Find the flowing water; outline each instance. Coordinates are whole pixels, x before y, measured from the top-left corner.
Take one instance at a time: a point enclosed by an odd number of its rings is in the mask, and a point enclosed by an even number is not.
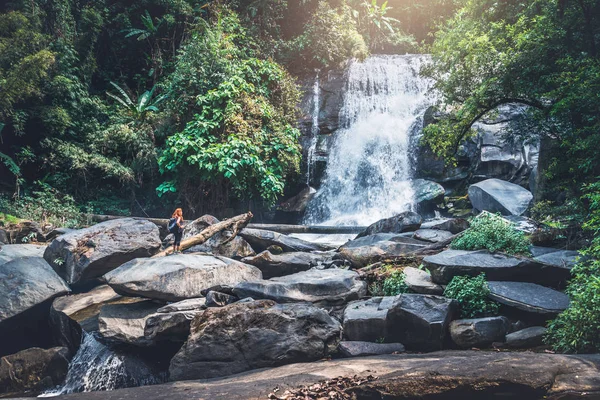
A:
[[[340,115],[341,128],[337,131],[329,156],[325,175],[318,193],[308,206],[304,223],[330,225],[368,225],[376,221],[414,208],[414,194],[411,182],[411,136],[420,132],[422,125],[422,116],[427,107],[433,104],[433,97],[430,93],[431,81],[420,76],[420,70],[429,57],[420,55],[401,56],[383,55],[370,57],[363,62],[353,61],[347,70],[347,85]]]
[[[319,71],[316,71],[315,81],[313,85],[313,106],[312,115],[311,138],[309,146],[307,153],[307,179],[306,181],[307,185],[310,185],[311,175],[314,164],[314,157],[318,141],[319,127],[320,92]]]
[[[84,333],[84,337],[80,348],[70,364],[65,382],[62,386],[47,392],[38,397],[52,397],[64,394],[80,392],[113,390],[115,389],[161,383],[165,381],[166,375],[156,374],[140,360],[120,354],[98,341],[94,334]]]

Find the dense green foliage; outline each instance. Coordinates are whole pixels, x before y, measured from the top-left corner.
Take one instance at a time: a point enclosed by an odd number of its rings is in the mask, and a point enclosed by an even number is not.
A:
[[[426,7],[415,2],[370,0],[326,1],[236,0],[213,2],[202,0],[150,0],[139,2],[64,0],[19,0],[0,3],[0,191],[11,198],[32,197],[38,181],[71,198],[82,208],[103,212],[163,213],[175,203],[183,205],[190,216],[227,209],[272,205],[289,185],[297,181],[300,162],[299,132],[296,127],[300,93],[293,75],[314,74],[314,68],[337,68],[349,58],[363,59],[374,51],[414,51],[417,39],[423,40],[435,22],[455,7],[455,1],[437,0]],[[411,25],[412,18],[422,18],[423,24]]]
[[[501,252],[509,254],[519,254],[526,255],[530,254],[529,249],[529,241],[523,232],[516,229],[512,223],[504,219],[499,215],[484,212],[471,219],[469,228],[465,231],[451,243],[451,248],[461,250],[475,250],[486,249],[492,252]]]
[[[383,296],[395,296],[410,291],[405,281],[405,274],[401,271],[397,270],[385,279],[382,286]]]
[[[483,273],[476,277],[460,276],[455,276],[445,289],[444,296],[456,300],[460,307],[460,314],[462,318],[474,318],[490,316],[494,316],[498,314],[499,304],[488,299],[489,290],[485,276]]]
[[[594,237],[590,246],[581,252],[583,256],[572,269],[572,277],[567,289],[571,302],[569,308],[562,313],[554,320],[550,322],[545,340],[557,351],[573,353],[588,353],[600,351],[600,236],[600,182],[586,186],[585,200],[589,201],[590,216],[584,226],[586,230],[593,232]]]

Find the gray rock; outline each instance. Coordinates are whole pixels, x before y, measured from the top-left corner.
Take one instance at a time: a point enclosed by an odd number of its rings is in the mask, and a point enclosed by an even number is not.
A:
[[[376,297],[366,300],[353,301],[346,306],[343,316],[343,327],[344,337],[351,341],[361,341],[374,342],[387,339],[388,334],[387,329],[387,314],[396,297],[387,296],[385,297]]]
[[[513,224],[514,228],[527,234],[533,233],[539,229],[540,225],[534,220],[523,216],[515,215],[509,215],[502,218],[508,221]]]
[[[0,262],[0,324],[9,323],[9,319],[51,299],[69,293],[70,289],[42,257],[26,257],[11,259],[5,257],[6,262]]]
[[[533,198],[531,192],[515,184],[497,179],[489,179],[470,186],[468,191],[470,200],[474,208],[481,211],[498,212],[504,215],[522,215],[528,208]]]
[[[506,336],[505,346],[511,348],[530,348],[539,346],[543,345],[543,338],[546,331],[546,327],[537,326],[527,328],[511,333]]]
[[[491,253],[485,250],[470,251],[462,250],[447,250],[435,255],[424,257],[423,262],[424,266],[431,272],[432,281],[439,284],[448,284],[454,276],[461,275],[476,276],[484,272],[488,280],[519,280],[551,285],[558,285],[568,280],[570,276],[569,269],[541,263],[535,260],[523,257],[515,257],[500,253]]]
[[[442,349],[448,330],[448,325],[456,313],[458,308],[456,301],[440,296],[416,294],[401,294],[396,299],[388,312],[387,319],[389,335],[387,339],[391,342],[399,342],[404,344],[409,350],[430,351]]]
[[[79,284],[91,279],[99,277],[108,272],[133,259],[140,257],[149,257],[159,251],[161,244],[158,227],[149,221],[129,218],[108,221],[60,236],[49,245],[44,254],[46,261],[70,284]]]
[[[375,343],[360,341],[341,341],[338,347],[338,351],[343,355],[347,357],[360,357],[372,355],[379,355],[386,354],[401,353],[405,351],[405,347],[400,343]]]
[[[53,229],[45,235],[45,241],[50,242],[56,238],[60,236],[65,234],[74,232],[76,230],[69,228],[58,227]]]
[[[548,247],[538,246],[529,246],[529,249],[531,253],[534,258],[547,254],[560,251],[560,249]]]
[[[43,257],[46,246],[37,245],[33,244],[8,244],[0,246],[0,265],[5,263],[19,258],[28,257]]]
[[[465,319],[455,320],[450,323],[450,334],[452,339],[456,345],[462,348],[481,347],[486,347],[490,345],[494,342],[503,342],[510,325],[509,321],[504,317],[501,316],[497,317],[492,317],[472,319]]]
[[[507,282],[494,281],[488,283],[490,291],[489,297],[494,300],[511,307],[534,314],[551,315],[555,315],[565,310],[569,305],[569,299],[567,295],[561,292],[546,287],[531,283],[505,281]]]
[[[282,203],[279,207],[282,211],[287,212],[303,213],[306,209],[307,205],[317,192],[317,190],[309,186],[306,187],[296,195]]]
[[[110,341],[128,344],[138,346],[149,346],[153,342],[145,337],[145,328],[147,319],[154,314],[155,314],[160,305],[150,300],[144,300],[128,304],[110,304],[102,307],[99,317],[99,332],[103,338]]]
[[[414,179],[412,183],[415,194],[414,196],[416,204],[421,204],[429,202],[436,203],[441,202],[445,194],[445,190],[443,186],[438,183],[431,181],[423,179]]]
[[[239,300],[238,297],[223,293],[214,291],[209,291],[206,296],[206,307],[222,307],[226,305],[231,304]]]
[[[470,224],[466,219],[462,218],[451,218],[449,219],[439,219],[427,221],[421,225],[421,229],[430,229],[448,231],[454,234],[459,233],[469,228]]]
[[[172,303],[162,307],[157,310],[157,313],[171,313],[181,311],[189,311],[202,310],[206,308],[206,298],[193,298],[178,302]]]
[[[183,254],[155,258],[135,259],[108,273],[104,277],[107,283],[118,293],[123,295],[144,297],[166,301],[178,301],[193,298],[201,297],[201,291],[216,285],[234,285],[240,282],[262,279],[261,271],[254,267],[228,258],[208,255],[193,255]]]
[[[364,231],[356,237],[359,238],[378,233],[399,233],[417,230],[421,226],[422,218],[419,214],[413,212],[407,211],[393,217],[385,219],[383,219],[372,224]]]
[[[193,320],[190,336],[187,341],[171,361],[169,371],[171,380],[205,379],[230,375],[253,369],[277,366],[297,362],[315,361],[330,354],[338,345],[341,328],[340,324],[323,310],[307,303],[297,304],[276,304],[270,301],[257,301],[249,303],[234,304],[221,308],[207,309],[202,316]]]
[[[234,293],[238,298],[250,297],[257,299],[270,299],[279,303],[300,302],[311,302],[322,307],[332,307],[344,305],[350,301],[359,299],[366,294],[366,282],[362,281],[356,272],[342,269],[333,268],[325,270],[313,269],[282,277],[259,281],[239,283],[234,289]]]
[[[292,252],[284,253],[277,255],[271,253],[266,250],[253,257],[247,257],[241,260],[245,263],[256,266],[262,273],[264,279],[288,275],[299,272],[308,270],[327,261],[331,261],[332,253],[318,253]]]
[[[439,295],[443,294],[444,289],[439,285],[432,282],[430,274],[425,271],[416,268],[410,267],[404,267],[403,272],[405,277],[404,281],[407,286],[413,291],[417,293],[424,294],[428,294]]]
[[[442,230],[434,229],[420,229],[415,232],[413,238],[417,240],[420,240],[435,243],[443,241],[448,239],[452,237],[453,235],[451,232]]]
[[[578,251],[563,250],[559,251],[553,252],[534,257],[534,260],[547,264],[570,269],[576,264],[576,260],[580,255]]]
[[[191,321],[196,317],[202,314],[205,310],[190,310],[186,311],[180,311],[168,313],[156,313],[151,315],[146,319],[143,333],[144,339],[152,343],[162,342],[165,341],[182,343],[186,341],[189,335]]]
[[[48,349],[34,348],[28,349],[0,358],[0,393],[5,393],[30,391],[40,391],[52,388],[62,383],[67,374],[69,363],[69,350],[60,346]]]
[[[421,249],[431,244],[430,243],[406,237],[400,237],[395,235],[389,240],[379,240],[381,236],[390,234],[377,234],[363,237],[348,242],[339,248],[336,258],[348,261],[355,268],[360,268],[386,258],[404,255]]]
[[[265,251],[270,246],[279,246],[286,252],[299,252],[322,251],[331,250],[328,246],[309,242],[290,236],[267,230],[246,228],[240,232],[240,236],[250,243],[253,248],[258,251]]]
[[[9,242],[9,238],[8,234],[6,230],[0,228],[0,244],[8,244]]]

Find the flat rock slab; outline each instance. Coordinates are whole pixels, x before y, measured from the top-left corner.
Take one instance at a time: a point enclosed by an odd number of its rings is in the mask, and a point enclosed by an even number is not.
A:
[[[108,272],[133,259],[141,257],[149,257],[158,252],[161,245],[158,227],[150,221],[130,218],[124,218],[104,222],[60,236],[51,243],[44,252],[44,259],[70,284],[78,284],[103,275]]]
[[[471,351],[442,351],[428,354],[406,354],[373,356],[295,364],[244,373],[218,380],[203,380],[172,383],[102,392],[91,392],[66,395],[60,399],[103,400],[127,400],[218,399],[238,400],[247,399],[264,400],[278,387],[281,394],[288,389],[305,386],[342,376],[348,377],[373,375],[380,378],[375,381],[363,384],[358,389],[369,394],[371,398],[434,398],[484,400],[492,398],[530,399],[547,399],[552,400],[582,398],[590,398],[600,392],[600,355],[567,355],[519,352],[515,353]]]
[[[521,282],[499,281],[492,281],[487,283],[490,290],[489,297],[494,300],[502,304],[524,311],[537,314],[550,315],[555,315],[565,310],[569,305],[569,299],[567,295],[561,292],[542,286],[531,283]]]
[[[423,221],[421,216],[414,212],[408,211],[389,218],[380,220],[372,224],[364,231],[357,236],[358,238],[378,233],[398,233],[418,230]]]
[[[308,303],[296,304],[279,304],[265,300],[240,304],[234,304],[221,308],[208,309],[192,321],[190,334],[187,341],[171,361],[169,371],[171,380],[181,380],[220,377],[252,369],[277,366],[300,361],[314,361],[329,355],[338,345],[341,328],[340,324],[325,311]]]
[[[531,192],[518,185],[498,179],[488,179],[470,186],[468,190],[469,198],[474,208],[480,211],[499,212],[504,215],[522,215],[528,208],[533,198]]]
[[[435,243],[443,241],[449,239],[454,235],[451,232],[437,229],[420,229],[415,231],[413,237],[415,239]]]
[[[457,234],[469,228],[470,224],[467,219],[461,218],[447,218],[443,219],[436,219],[427,221],[423,223],[420,228],[423,229],[428,229],[449,231],[453,234]]]
[[[359,279],[359,275],[353,271],[335,268],[323,270],[313,269],[282,277],[256,281],[239,283],[232,292],[239,298],[250,297],[254,299],[266,299],[273,300],[279,303],[302,302],[310,302],[323,307],[332,307],[344,305],[350,301],[356,300],[366,295],[366,282]]]
[[[546,332],[546,327],[536,326],[523,329],[506,335],[505,346],[511,348],[530,348],[539,346],[543,345],[543,338]]]
[[[425,294],[442,295],[444,290],[442,286],[432,282],[431,275],[425,271],[416,268],[410,267],[404,267],[403,272],[405,277],[404,281],[409,288],[416,293]]]
[[[360,357],[374,355],[401,353],[405,351],[405,347],[399,343],[377,343],[358,341],[341,341],[338,347],[338,351],[343,355],[347,357]]]
[[[122,296],[118,294],[108,285],[101,285],[85,293],[71,295],[60,297],[55,299],[52,306],[54,310],[62,312],[68,316],[73,315],[89,307],[118,299]]]
[[[156,313],[151,315],[145,320],[144,333],[145,339],[154,342],[158,342],[165,341],[182,343],[186,341],[189,335],[191,321],[196,317],[202,314],[205,310],[190,310],[186,311],[180,311],[168,313]]]
[[[580,257],[580,253],[578,251],[566,250],[562,250],[560,251],[552,252],[537,256],[534,260],[547,264],[570,269],[574,266],[578,257]]]
[[[437,254],[425,257],[423,261],[424,266],[431,272],[432,281],[439,284],[448,284],[454,276],[460,275],[475,276],[485,272],[487,280],[516,280],[557,286],[567,281],[570,277],[570,269],[549,264],[545,264],[530,258],[510,256],[502,253],[491,253],[485,250],[470,251],[464,250],[446,250]]]
[[[201,310],[206,309],[206,298],[192,298],[194,299],[189,299],[178,302],[172,303],[162,307],[157,310],[158,313],[169,313],[181,311]]]
[[[240,233],[240,236],[246,240],[256,251],[262,251],[267,250],[269,246],[278,246],[282,248],[284,252],[300,252],[321,251],[332,250],[329,246],[314,243],[302,240],[294,237],[271,231],[259,229],[244,228]]]
[[[201,297],[201,291],[217,285],[234,285],[241,282],[258,280],[262,278],[260,270],[253,266],[220,256],[184,254],[163,257],[135,259],[110,272],[104,276],[105,281],[118,293],[123,295],[144,297],[166,301],[179,301],[191,298]]]
[[[278,277],[293,274],[299,272],[308,270],[314,267],[318,266],[332,258],[333,254],[320,252],[315,253],[301,252],[290,252],[279,254],[273,254],[266,250],[253,257],[244,257],[241,262],[256,266],[262,272],[264,279],[269,279],[273,277]]]

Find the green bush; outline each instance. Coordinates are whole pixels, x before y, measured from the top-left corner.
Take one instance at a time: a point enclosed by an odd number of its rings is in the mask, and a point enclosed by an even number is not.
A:
[[[405,274],[400,271],[394,271],[391,275],[384,280],[382,289],[385,296],[393,296],[404,293],[408,292],[408,287],[405,281]]]
[[[476,277],[460,276],[455,276],[445,289],[444,296],[453,299],[457,300],[460,306],[461,318],[473,318],[489,316],[493,316],[498,314],[499,305],[488,299],[489,290],[484,273]]]
[[[475,250],[486,249],[492,252],[500,251],[511,255],[516,254],[529,255],[529,241],[523,232],[517,230],[513,224],[496,215],[485,212],[472,219],[470,228],[465,231],[451,243],[451,248],[461,250]]]

